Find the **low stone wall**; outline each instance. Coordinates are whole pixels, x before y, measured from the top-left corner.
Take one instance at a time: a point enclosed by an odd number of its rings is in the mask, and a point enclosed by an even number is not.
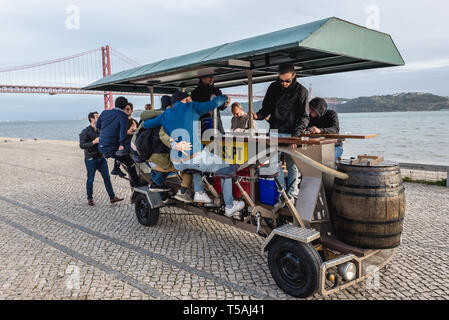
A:
[[[412,180],[419,180],[436,181],[440,181],[446,179],[448,173],[444,172],[436,172],[420,170],[406,169],[401,169],[401,173],[402,177],[407,177],[411,179]]]

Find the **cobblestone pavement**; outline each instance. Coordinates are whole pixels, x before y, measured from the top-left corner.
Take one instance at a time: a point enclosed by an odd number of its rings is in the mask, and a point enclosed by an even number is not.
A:
[[[7,140],[1,138],[0,143],[0,169],[1,174],[0,193],[0,299],[293,299],[277,287],[268,269],[266,256],[260,253],[261,237],[173,208],[164,208],[157,226],[149,228],[140,225],[135,217],[133,206],[129,204],[130,190],[125,181],[113,178],[116,194],[127,199],[120,204],[110,205],[99,173],[94,188],[95,207],[89,207],[85,198],[85,170],[82,153],[75,142]],[[406,184],[407,210],[402,244],[389,265],[376,274],[377,286],[369,286],[368,282],[362,282],[350,288],[325,297],[318,294],[308,299],[447,299],[449,292],[449,231],[449,188],[416,184]]]

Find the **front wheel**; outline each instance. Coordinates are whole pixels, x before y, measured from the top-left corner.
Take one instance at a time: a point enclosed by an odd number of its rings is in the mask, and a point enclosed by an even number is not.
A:
[[[320,276],[320,267],[322,262],[321,258],[316,250],[311,244],[299,242],[284,238],[277,238],[268,251],[268,263],[270,271],[275,281],[280,288],[288,294],[295,297],[304,298],[314,295],[318,291]]]
[[[146,196],[142,194],[138,194],[135,201],[135,210],[137,218],[140,224],[144,225],[145,226],[153,226],[157,224],[159,217],[159,208],[152,209],[150,204]]]

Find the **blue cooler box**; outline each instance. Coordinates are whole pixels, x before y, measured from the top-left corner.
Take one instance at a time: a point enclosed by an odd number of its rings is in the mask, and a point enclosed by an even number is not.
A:
[[[274,179],[272,178],[259,178],[259,197],[260,203],[261,203],[272,206],[276,203],[279,197],[279,193],[277,190],[276,184]]]

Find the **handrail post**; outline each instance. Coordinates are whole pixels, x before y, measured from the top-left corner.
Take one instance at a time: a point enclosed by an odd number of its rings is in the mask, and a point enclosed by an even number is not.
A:
[[[248,81],[248,100],[250,123],[250,136],[251,138],[255,136],[254,130],[253,107],[253,71],[251,70],[245,70],[246,73]],[[255,191],[255,169],[250,167],[250,195],[251,199],[255,202],[256,198]],[[248,152],[251,152],[252,148],[248,147]],[[249,142],[249,144],[251,143],[253,142]]]
[[[250,136],[253,137],[254,135],[254,128],[253,109],[253,71],[251,70],[245,70],[248,80],[248,100],[250,123]]]
[[[153,86],[149,86],[151,101],[151,110],[152,110],[156,109],[154,107],[154,90]]]

